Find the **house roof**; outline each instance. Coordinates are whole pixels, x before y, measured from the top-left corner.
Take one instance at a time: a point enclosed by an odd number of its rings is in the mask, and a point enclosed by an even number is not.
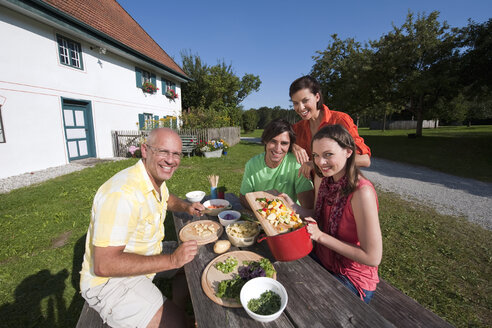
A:
[[[41,0],[45,3],[85,24],[119,42],[129,48],[167,67],[186,78],[190,79],[179,66],[174,61],[130,15],[114,0]]]

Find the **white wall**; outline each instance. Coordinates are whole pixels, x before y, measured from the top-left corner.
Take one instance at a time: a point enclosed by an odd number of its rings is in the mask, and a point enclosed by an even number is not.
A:
[[[108,51],[102,55],[95,46],[83,41],[75,35],[71,35],[0,6],[0,82],[0,97],[4,103],[1,109],[6,143],[0,143],[0,178],[67,164],[68,160],[65,141],[61,104],[61,97],[91,101],[97,157],[103,158],[112,156],[111,130],[135,130],[139,112],[151,113],[160,117],[167,115],[181,115],[181,94],[179,82],[175,82],[179,98],[174,101],[167,99],[159,90],[153,95],[146,94],[136,87],[135,76],[135,64],[130,61]],[[56,32],[81,43],[84,69],[80,70],[60,64],[56,39]],[[137,65],[142,68],[155,73],[157,77],[157,88],[162,89],[160,74],[151,68]]]

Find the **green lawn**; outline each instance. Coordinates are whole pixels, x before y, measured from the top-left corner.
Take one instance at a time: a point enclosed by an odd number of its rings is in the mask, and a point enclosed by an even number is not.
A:
[[[492,126],[474,126],[470,127],[441,127],[437,129],[424,129],[422,137],[413,139],[408,138],[408,134],[415,133],[415,130],[389,130],[385,131],[375,130],[370,130],[366,128],[359,129],[359,134],[364,138],[367,145],[371,148],[372,156],[412,164],[424,166],[449,174],[475,179],[487,182],[492,182]]]
[[[134,159],[102,164],[39,184],[0,195],[0,314],[2,327],[74,327],[83,304],[78,292],[79,271],[84,250],[84,241],[89,221],[92,200],[97,188],[113,174],[134,163]],[[462,219],[441,215],[429,208],[404,201],[394,194],[378,191],[380,206],[380,217],[384,246],[383,259],[379,275],[457,327],[487,327],[492,321],[492,300],[490,291],[492,272],[492,233]],[[241,143],[230,149],[228,155],[217,159],[207,159],[199,157],[184,158],[178,171],[168,183],[170,191],[184,198],[185,192],[198,189],[209,191],[207,175],[216,174],[220,176],[219,184],[227,187],[227,192],[238,193],[245,162],[254,155],[264,151],[261,145]],[[166,223],[166,239],[176,239],[169,214]],[[165,281],[158,284],[169,297],[169,283]]]

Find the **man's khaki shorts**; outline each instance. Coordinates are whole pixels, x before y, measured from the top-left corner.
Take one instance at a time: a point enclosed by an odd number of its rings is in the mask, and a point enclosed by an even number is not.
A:
[[[165,302],[166,298],[150,279],[145,276],[137,276],[133,277],[111,278],[105,283],[86,290],[81,293],[91,308],[93,308],[98,312],[105,323],[107,322],[111,327],[140,327],[145,328],[158,310]]]
[[[98,312],[105,323],[107,322],[111,327],[146,327],[155,314],[167,299],[149,278],[144,275],[132,277],[110,278],[105,284],[99,285],[81,292],[81,294],[90,306]],[[162,254],[171,254],[177,249],[178,243],[174,241],[165,241],[161,243],[163,247]],[[170,279],[177,273],[179,269],[165,271],[157,273],[155,278],[165,278]]]

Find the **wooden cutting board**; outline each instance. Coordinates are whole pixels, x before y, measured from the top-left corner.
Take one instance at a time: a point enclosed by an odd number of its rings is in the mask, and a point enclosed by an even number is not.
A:
[[[256,201],[257,198],[264,198],[273,199],[277,198],[282,200],[282,201],[286,207],[292,210],[287,204],[283,197],[276,196],[267,192],[263,191],[256,192],[251,192],[246,194],[245,196],[254,214],[259,221],[263,228],[267,236],[274,236],[284,232],[291,228],[291,226],[287,224],[279,224],[275,227],[265,218],[257,211],[262,208],[259,202]]]
[[[264,257],[249,251],[232,251],[220,255],[211,261],[204,270],[201,281],[202,287],[206,295],[214,302],[222,306],[236,308],[242,307],[241,303],[232,299],[224,298],[225,299],[220,298],[215,295],[217,291],[219,283],[224,280],[232,279],[234,275],[238,274],[238,269],[243,266],[243,261],[258,261]],[[233,257],[238,260],[238,264],[232,272],[225,274],[214,267],[216,263],[225,261],[228,257]],[[276,279],[276,274],[275,272],[272,279]]]
[[[197,221],[194,221],[188,224],[181,229],[179,233],[179,237],[181,241],[196,240],[198,245],[204,245],[215,241],[223,234],[223,229],[222,225],[217,222],[210,220],[201,220]],[[197,231],[197,225],[213,225],[215,232],[210,234],[202,235]]]

